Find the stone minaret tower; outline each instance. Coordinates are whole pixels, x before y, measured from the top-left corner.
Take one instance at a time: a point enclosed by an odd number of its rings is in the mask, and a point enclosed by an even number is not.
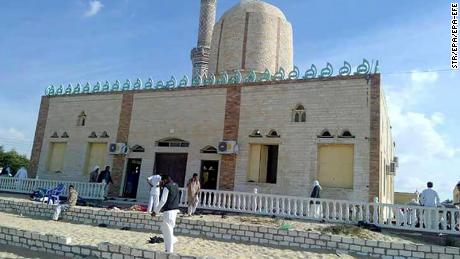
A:
[[[209,59],[213,28],[215,23],[216,15],[216,0],[201,0],[200,16],[197,47],[191,50],[191,58],[193,66],[192,78],[198,75],[202,76],[208,72]]]

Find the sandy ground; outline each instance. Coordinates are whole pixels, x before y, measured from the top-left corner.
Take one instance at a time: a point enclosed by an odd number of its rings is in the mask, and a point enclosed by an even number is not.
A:
[[[339,234],[343,236],[357,237],[369,240],[410,243],[424,243],[413,239],[403,238],[387,231],[375,232],[349,225],[340,225],[328,223],[322,223],[310,221],[273,218],[264,216],[244,215],[229,214],[224,216],[218,215],[204,214],[206,215],[195,215],[191,217],[185,217],[186,219],[203,220],[208,221],[250,225],[263,226],[278,228],[287,227],[288,225],[290,230],[309,231],[315,231],[320,233],[335,234]],[[340,233],[332,233],[330,228],[340,226]]]
[[[95,226],[73,224],[65,222],[55,222],[50,220],[33,218],[22,217],[18,215],[4,213],[0,213],[0,225],[10,227],[50,234],[68,236],[72,238],[72,244],[77,244],[91,246],[95,246],[101,242],[107,242],[160,251],[164,250],[164,244],[147,244],[147,240],[154,235],[159,235],[158,233],[154,233],[127,231],[111,228],[103,228]],[[185,255],[202,256],[212,256],[218,258],[339,258],[353,258],[347,255],[339,256],[334,253],[323,251],[305,251],[275,248],[243,244],[237,243],[223,242],[183,236],[178,236],[178,242],[175,246],[175,252]]]
[[[28,250],[21,248],[9,246],[0,245],[0,258],[17,259],[62,259],[66,258],[66,257],[54,255],[46,253]]]

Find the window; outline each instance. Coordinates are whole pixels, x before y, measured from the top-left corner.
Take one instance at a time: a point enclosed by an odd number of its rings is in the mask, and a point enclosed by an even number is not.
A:
[[[278,145],[267,145],[251,144],[250,146],[248,180],[250,182],[269,183],[276,184],[277,177],[278,155]]]
[[[325,187],[353,189],[354,156],[354,146],[346,144],[322,144],[318,146],[318,179],[321,185]]]
[[[202,153],[211,153],[215,154],[217,153],[217,149],[215,147],[211,146],[207,146],[203,148],[199,151]]]
[[[292,121],[295,122],[306,122],[306,114],[304,106],[300,104],[298,104],[292,112]]]
[[[92,131],[94,132],[90,132],[92,133],[87,137],[90,138],[97,138],[97,136],[96,132]]]
[[[58,172],[62,172],[63,168],[64,161],[67,145],[67,143],[63,142],[54,142],[50,144],[48,155],[47,170],[49,172],[57,173]]]
[[[274,138],[279,138],[280,136],[276,130],[270,130],[267,136],[267,137]]]
[[[330,130],[329,132],[326,128],[325,131],[324,129],[318,137],[319,138],[333,138],[333,137],[330,132]]]
[[[145,150],[144,147],[143,147],[139,145],[134,145],[131,150],[133,152],[141,153],[146,151]]]
[[[86,162],[84,170],[84,173],[88,174],[95,166],[100,166],[98,167],[103,168],[106,166],[107,150],[107,143],[88,143],[88,149],[86,158]]]
[[[86,124],[86,117],[87,117],[84,111],[82,111],[78,117],[77,126],[85,126]]]
[[[341,138],[355,138],[355,136],[353,136],[349,130],[344,130],[340,136],[338,137]]]
[[[248,136],[253,137],[262,137],[261,131],[258,129],[254,129],[256,130],[253,130],[251,134]]]
[[[168,138],[157,141],[156,143],[158,147],[189,147],[190,143],[187,141],[181,139],[173,138]]]
[[[103,131],[100,137],[103,138],[109,138],[110,137],[107,132],[108,131]]]

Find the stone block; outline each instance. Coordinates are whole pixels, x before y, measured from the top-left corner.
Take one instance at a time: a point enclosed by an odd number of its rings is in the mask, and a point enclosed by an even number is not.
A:
[[[417,251],[417,246],[414,244],[404,244],[404,249],[407,250],[413,251]]]
[[[130,255],[131,253],[131,248],[128,246],[123,245],[121,246],[120,247],[120,253],[124,255]]]
[[[103,243],[99,243],[97,247],[98,247],[98,250],[105,252],[107,252],[109,248],[107,247],[109,247],[109,243],[107,242],[101,242]]]
[[[350,248],[348,249],[355,251],[361,251],[361,246],[357,245],[350,245]]]
[[[155,258],[155,253],[151,251],[148,251],[144,250],[143,253],[143,257],[146,258],[152,259]],[[156,258],[158,259],[158,257]]]
[[[71,249],[72,253],[76,254],[80,254],[81,252],[79,247],[75,246],[74,245]]]
[[[142,250],[138,249],[133,249],[135,248],[131,249],[131,255],[137,257],[141,257],[142,255]]]
[[[421,252],[412,252],[412,256],[416,258],[425,258],[425,253]]]
[[[454,254],[458,255],[460,252],[460,248],[452,247],[446,247],[445,250],[447,254]]]
[[[399,253],[399,255],[403,256],[408,257],[412,256],[412,252],[410,251],[404,250],[400,250]]]

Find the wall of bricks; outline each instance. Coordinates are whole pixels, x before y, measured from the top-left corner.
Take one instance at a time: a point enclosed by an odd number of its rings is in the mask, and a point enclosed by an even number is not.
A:
[[[169,254],[159,251],[140,249],[122,245],[105,242],[92,246],[84,246],[73,244],[72,243],[71,237],[59,236],[24,230],[17,228],[0,227],[0,244],[18,247],[22,247],[26,249],[54,254],[71,258],[84,258],[93,257],[111,259],[138,259],[142,258],[187,259],[201,258],[202,257],[187,256],[176,254]]]
[[[241,86],[236,86],[231,88],[227,88],[226,102],[225,107],[225,115],[223,136],[223,140],[230,141],[234,141],[238,140],[239,125],[240,115],[241,91]],[[236,163],[237,159],[237,155],[223,155],[221,162],[221,166],[219,184],[219,189],[224,190],[234,190]]]
[[[209,238],[226,241],[250,243],[258,245],[305,249],[323,249],[337,251],[345,251],[349,253],[364,256],[372,256],[384,258],[404,258],[408,257],[421,258],[460,258],[460,247],[447,247],[432,245],[420,245],[367,240],[356,238],[325,234],[312,231],[280,230],[280,229],[253,225],[224,223],[220,222],[209,222],[201,220],[178,218],[175,230],[176,233],[192,236]],[[112,226],[121,227],[129,227],[133,229],[148,230],[159,232],[159,219],[152,219],[150,215],[146,213],[118,211],[111,211],[95,208],[75,207],[62,215],[64,220],[80,223],[96,225],[102,223]],[[13,201],[0,199],[0,211],[15,213],[32,216],[51,217],[53,210],[53,206],[38,203]]]
[[[49,97],[43,96],[41,100],[36,127],[33,145],[28,173],[29,173],[29,177],[34,178],[37,174],[41,153],[44,137],[46,125],[48,117],[49,103]]]
[[[121,108],[119,118],[117,134],[117,138],[116,139],[117,143],[128,143],[129,133],[132,114],[133,104],[133,93],[124,93],[122,97]],[[111,196],[118,196],[122,185],[123,175],[126,160],[124,155],[114,155],[112,158],[112,168],[111,168],[113,184],[110,185],[109,194]]]

